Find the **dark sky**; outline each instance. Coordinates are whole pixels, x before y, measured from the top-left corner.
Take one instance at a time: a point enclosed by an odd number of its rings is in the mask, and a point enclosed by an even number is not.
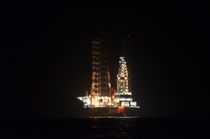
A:
[[[3,78],[2,105],[3,116],[14,118],[15,117],[59,117],[68,117],[75,116],[79,113],[80,105],[75,97],[80,96],[85,94],[85,90],[90,87],[90,71],[91,67],[90,62],[90,43],[92,38],[99,32],[103,31],[106,42],[109,46],[110,61],[112,78],[113,82],[115,82],[118,58],[121,54],[125,54],[128,62],[129,72],[132,77],[132,89],[134,97],[142,107],[142,116],[147,117],[170,116],[192,116],[207,117],[208,107],[208,96],[207,87],[209,84],[208,72],[209,60],[209,54],[207,32],[208,18],[207,9],[204,4],[199,4],[191,2],[175,3],[154,3],[137,5],[133,8],[69,8],[65,4],[57,5],[56,3],[50,7],[46,7],[47,3],[26,4],[14,2],[0,6],[3,14],[1,21],[3,29],[3,45],[1,53]],[[129,32],[131,36],[128,41],[126,37]]]

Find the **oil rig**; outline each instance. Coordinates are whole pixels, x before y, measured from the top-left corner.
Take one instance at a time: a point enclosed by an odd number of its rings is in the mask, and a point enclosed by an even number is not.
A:
[[[129,78],[128,74],[127,63],[125,59],[125,57],[119,57],[119,68],[118,72],[116,76],[116,89],[114,89],[111,85],[109,68],[107,58],[107,52],[106,47],[102,44],[102,40],[98,37],[97,37],[92,41],[91,45],[92,51],[92,77],[91,86],[88,92],[87,90],[85,96],[77,97],[79,100],[83,102],[84,109],[83,109],[87,116],[138,116],[140,106],[138,106],[136,101],[133,100],[132,96],[132,92],[129,92]]]

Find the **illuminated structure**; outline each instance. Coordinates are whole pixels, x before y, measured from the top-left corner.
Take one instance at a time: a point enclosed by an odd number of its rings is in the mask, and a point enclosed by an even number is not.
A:
[[[129,95],[130,93],[128,91],[128,72],[126,62],[124,57],[120,57],[119,65],[120,63],[119,71],[117,75],[117,95]]]
[[[91,92],[91,96],[104,96],[109,95],[111,87],[110,81],[110,77],[107,60],[106,56],[106,52],[104,47],[102,45],[101,40],[98,39],[100,38],[96,38],[96,39],[92,41],[92,81]]]
[[[108,112],[106,113],[110,113],[111,109],[113,114],[116,113],[124,112],[124,108],[140,108],[134,100],[133,102],[132,94],[129,90],[128,83],[129,80],[128,75],[127,64],[124,57],[120,57],[119,66],[119,70],[117,76],[117,88],[116,90],[111,87],[110,79],[110,75],[108,65],[105,47],[102,45],[102,41],[98,38],[97,38],[92,41],[92,79],[90,91],[87,91],[87,92],[86,96],[80,97],[76,97],[83,102],[84,106],[84,108],[93,108],[98,111],[106,109]],[[117,111],[116,111],[112,108],[117,108]]]
[[[129,77],[128,79],[128,74],[127,65],[124,57],[120,57],[119,66],[119,70],[117,76],[117,91],[115,95],[115,96],[114,100],[113,98],[114,106],[132,107],[139,107],[135,101],[133,101],[132,94],[133,93],[129,92],[128,81]]]

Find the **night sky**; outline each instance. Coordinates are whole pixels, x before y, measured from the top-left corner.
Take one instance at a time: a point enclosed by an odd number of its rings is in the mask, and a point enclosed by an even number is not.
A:
[[[59,118],[76,116],[80,114],[81,105],[75,97],[84,95],[86,90],[90,87],[91,72],[90,57],[91,52],[90,45],[91,40],[100,32],[104,32],[103,36],[109,48],[109,57],[111,76],[114,87],[117,73],[119,56],[125,55],[128,63],[129,74],[132,79],[132,90],[134,98],[140,105],[142,109],[141,114],[144,117],[166,117],[164,116],[181,117],[195,116],[202,117],[208,117],[208,103],[209,92],[206,90],[209,85],[208,69],[209,63],[209,55],[207,31],[208,19],[207,9],[204,4],[200,5],[192,2],[175,3],[157,3],[139,4],[132,8],[70,8],[64,4],[46,7],[47,3],[25,4],[16,2],[7,4],[1,6],[2,13],[3,41],[1,53],[1,65],[3,84],[1,95],[3,95],[1,103],[3,117],[16,118],[28,118],[33,117],[46,118]],[[128,33],[132,35],[127,39]]]

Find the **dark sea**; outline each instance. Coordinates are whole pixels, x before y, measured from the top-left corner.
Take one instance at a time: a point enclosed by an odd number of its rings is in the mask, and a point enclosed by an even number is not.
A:
[[[17,138],[24,139],[70,139],[110,139],[186,139],[190,139],[194,138],[201,139],[206,138],[210,134],[209,129],[209,124],[207,120],[198,119],[170,118],[74,118],[70,119],[30,119],[8,120],[2,121],[1,128],[1,139],[7,138],[11,138],[13,139]]]

